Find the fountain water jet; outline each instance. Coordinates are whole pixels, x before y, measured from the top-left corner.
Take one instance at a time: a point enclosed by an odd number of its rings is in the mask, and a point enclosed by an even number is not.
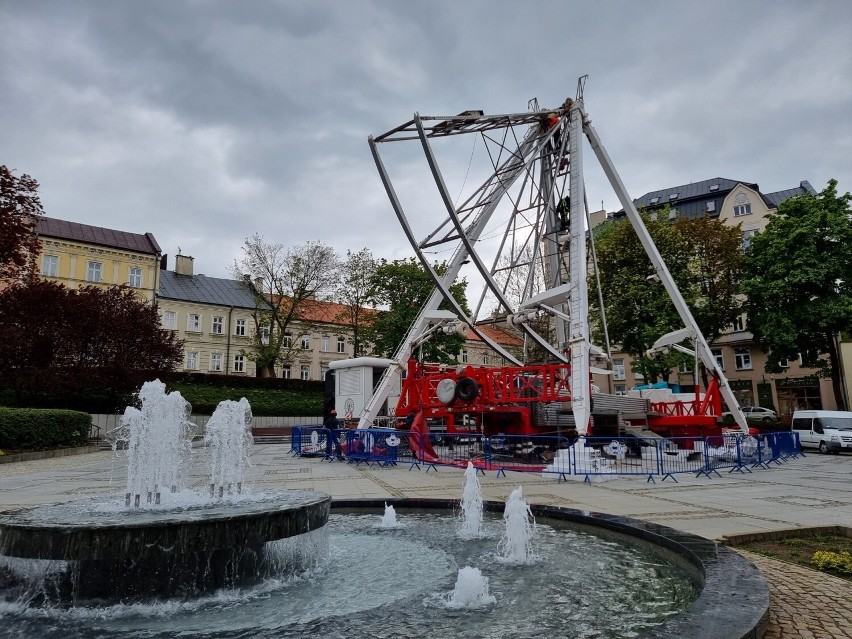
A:
[[[483,518],[483,503],[481,487],[477,476],[477,472],[472,462],[469,462],[464,475],[464,481],[461,502],[461,523],[459,531],[459,536],[464,539],[472,539],[481,536],[481,529]]]
[[[239,402],[228,400],[220,402],[206,426],[204,441],[211,453],[211,461],[209,489],[211,497],[223,498],[225,494],[241,493],[245,471],[249,464],[249,453],[253,441],[251,433],[252,413],[248,401],[243,397]]]
[[[505,524],[505,529],[499,545],[501,551],[501,558],[505,561],[511,563],[528,563],[534,559],[532,540],[535,524],[530,507],[523,498],[522,487],[518,488],[512,491],[506,501],[503,516]]]
[[[385,510],[384,514],[382,518],[381,525],[384,528],[393,528],[398,526],[394,506],[385,503]]]
[[[448,608],[481,608],[496,603],[496,598],[489,591],[489,579],[483,576],[478,568],[467,566],[459,570],[454,589],[447,599],[446,604]]]

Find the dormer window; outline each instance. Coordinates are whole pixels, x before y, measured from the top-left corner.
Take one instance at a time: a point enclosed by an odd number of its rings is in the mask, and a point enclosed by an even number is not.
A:
[[[669,201],[677,199],[679,195],[679,193],[674,193],[669,195]]]
[[[718,191],[720,187],[720,185],[718,184],[712,184],[714,185],[710,185],[709,190],[712,191]]]
[[[706,202],[706,211],[709,212],[715,212],[716,208],[714,199]]]
[[[659,203],[660,199],[659,197],[655,197],[650,200],[650,204],[655,204]]]

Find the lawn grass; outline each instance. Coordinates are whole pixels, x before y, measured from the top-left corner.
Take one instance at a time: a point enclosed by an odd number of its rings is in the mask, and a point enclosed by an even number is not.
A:
[[[852,576],[842,560],[843,555],[852,553],[852,536],[821,530],[803,530],[793,532],[776,538],[756,540],[733,544],[735,547],[754,552],[769,557],[819,570],[852,582]],[[829,553],[842,559],[838,562],[829,562],[829,567],[824,567],[827,562],[819,560],[826,555],[818,555],[816,564],[813,560],[815,553]]]

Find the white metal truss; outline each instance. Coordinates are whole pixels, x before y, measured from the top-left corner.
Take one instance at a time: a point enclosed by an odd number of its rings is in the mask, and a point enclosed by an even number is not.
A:
[[[747,429],[745,419],[726,381],[600,141],[584,109],[581,78],[576,98],[555,109],[538,109],[535,100],[532,112],[486,116],[482,111],[468,111],[456,116],[414,116],[411,120],[383,134],[368,139],[371,151],[394,212],[418,259],[437,287],[418,315],[360,417],[359,427],[370,427],[411,354],[412,346],[429,327],[435,310],[443,302],[489,346],[511,364],[522,363],[480,328],[476,322],[512,322],[553,361],[570,362],[574,417],[579,431],[585,433],[591,410],[590,383],[590,350],[596,350],[589,342],[586,235],[587,217],[583,175],[583,136],[587,138],[686,327],[698,335],[696,346],[705,366],[718,374],[721,392],[741,428]],[[436,209],[427,216],[438,224],[423,230],[421,221],[408,217],[379,151],[380,144],[419,141],[436,191]],[[454,201],[436,157],[436,146],[459,136],[474,136],[481,141],[489,164],[488,176]],[[465,268],[481,284],[470,314],[449,289]],[[537,309],[553,317],[549,330],[537,329],[528,321]],[[452,252],[441,274],[434,266],[434,255]],[[544,293],[533,284],[538,279],[544,282]]]

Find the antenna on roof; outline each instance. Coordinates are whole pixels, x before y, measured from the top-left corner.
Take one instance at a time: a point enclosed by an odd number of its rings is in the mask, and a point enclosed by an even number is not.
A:
[[[181,249],[178,245],[178,255],[181,255]]]

